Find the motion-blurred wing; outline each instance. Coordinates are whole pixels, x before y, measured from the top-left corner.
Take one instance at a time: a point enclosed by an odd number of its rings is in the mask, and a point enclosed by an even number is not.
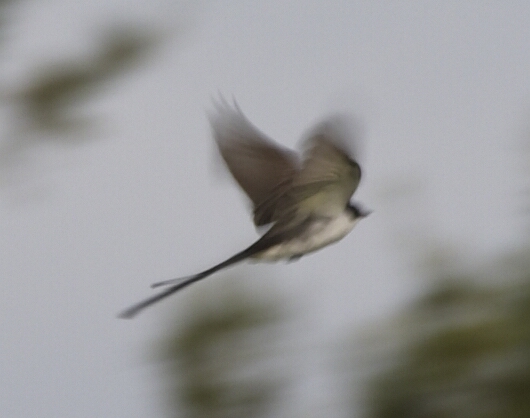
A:
[[[294,176],[299,170],[299,164],[297,156],[294,152],[277,144],[253,126],[236,105],[230,107],[224,100],[220,103],[215,103],[215,114],[210,115],[210,122],[215,139],[222,157],[232,175],[254,204],[254,223],[258,226],[267,224],[275,220],[274,216],[275,206],[280,196],[289,188]]]
[[[281,206],[283,212],[292,211],[292,207],[297,207],[298,214],[312,214],[326,216],[334,216],[342,212],[357,188],[361,178],[361,168],[351,155],[350,147],[353,135],[349,127],[348,120],[341,116],[335,116],[316,126],[310,133],[306,142],[307,148],[302,168],[293,180],[291,189],[285,197],[284,202]]]

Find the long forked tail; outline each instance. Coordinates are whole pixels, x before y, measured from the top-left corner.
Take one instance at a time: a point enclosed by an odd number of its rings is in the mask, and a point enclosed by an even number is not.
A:
[[[155,283],[152,287],[167,285],[175,282],[177,283],[161,292],[130,307],[118,314],[118,317],[126,319],[131,319],[146,308],[160,301],[182,289],[200,280],[205,278],[218,271],[224,268],[239,262],[247,258],[256,252],[256,247],[253,245],[246,249],[224,261],[206,270],[195,275],[180,279],[175,279],[163,282]]]

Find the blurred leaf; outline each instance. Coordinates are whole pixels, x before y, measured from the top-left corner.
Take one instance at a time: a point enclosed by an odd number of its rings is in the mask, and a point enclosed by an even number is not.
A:
[[[148,33],[132,28],[119,30],[115,29],[107,33],[102,40],[98,51],[91,57],[77,58],[68,63],[57,63],[45,69],[40,69],[31,81],[15,95],[26,113],[26,118],[35,130],[49,130],[61,132],[77,127],[87,126],[90,120],[71,113],[76,107],[84,102],[89,96],[101,90],[105,84],[129,68],[154,47],[159,39],[154,33]]]
[[[102,73],[108,76],[122,71],[128,68],[143,58],[157,46],[161,42],[162,36],[159,32],[141,30],[138,28],[122,28],[112,30],[107,33],[102,43],[102,49],[99,55],[100,68]]]
[[[394,353],[391,365],[372,378],[368,386],[366,400],[367,416],[372,418],[423,417],[450,418],[457,417],[471,418],[476,417],[521,418],[530,416],[530,275],[528,270],[524,281],[507,283],[504,276],[498,281],[505,284],[494,288],[476,284],[480,278],[472,280],[468,277],[441,281],[437,287],[419,300],[398,320],[406,325],[402,334],[403,342],[400,349]]]
[[[220,417],[247,418],[264,416],[276,397],[281,383],[268,367],[263,367],[263,361],[269,362],[274,350],[274,343],[277,339],[277,327],[281,322],[282,317],[277,306],[272,304],[238,292],[217,293],[209,298],[203,294],[202,303],[194,303],[194,307],[186,316],[188,320],[184,325],[174,330],[169,340],[164,345],[164,359],[171,364],[169,379],[172,387],[170,399],[176,411],[185,411],[187,417]],[[216,301],[216,307],[212,308],[207,301],[213,297]]]

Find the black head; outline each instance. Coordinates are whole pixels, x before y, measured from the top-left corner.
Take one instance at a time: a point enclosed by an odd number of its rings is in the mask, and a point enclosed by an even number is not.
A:
[[[360,207],[359,205],[349,202],[347,206],[347,209],[352,213],[354,218],[363,218],[369,215],[372,211],[367,210]]]

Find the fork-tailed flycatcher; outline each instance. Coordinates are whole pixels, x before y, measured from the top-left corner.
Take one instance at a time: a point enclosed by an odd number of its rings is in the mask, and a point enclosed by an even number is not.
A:
[[[155,283],[151,287],[168,286],[165,290],[124,310],[119,316],[123,318],[131,318],[147,307],[196,282],[224,268],[247,259],[273,261],[283,259],[294,260],[339,240],[348,234],[359,220],[369,214],[349,201],[361,179],[361,168],[348,151],[348,142],[351,138],[347,128],[347,120],[340,116],[330,117],[314,127],[305,140],[306,149],[301,159],[296,153],[277,144],[253,126],[235,103],[232,107],[223,100],[215,105],[215,110],[209,117],[213,135],[221,155],[232,175],[253,203],[253,219],[256,226],[273,225],[258,240],[247,248],[213,267],[191,276]]]

